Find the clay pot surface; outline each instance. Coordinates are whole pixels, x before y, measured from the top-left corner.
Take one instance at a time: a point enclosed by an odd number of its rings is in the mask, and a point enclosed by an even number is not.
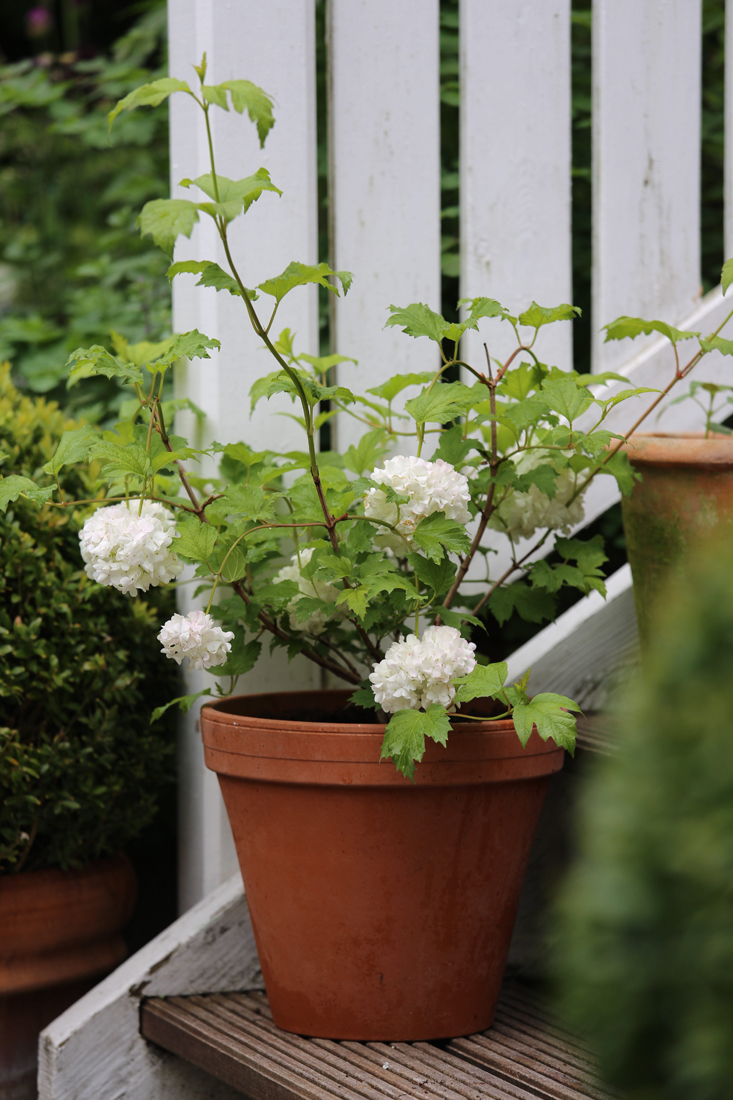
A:
[[[492,1022],[534,832],[551,775],[562,767],[564,751],[534,733],[523,751],[510,721],[455,724],[446,748],[430,742],[413,784],[397,773],[391,761],[379,761],[384,725],[337,723],[349,691],[245,695],[202,707],[201,720],[206,764],[218,774],[235,840],[267,991],[276,1024],[287,1031],[334,1039],[401,1041],[451,1037],[484,1029]],[[335,721],[295,721],[291,715],[315,709],[333,713]]]
[[[131,862],[121,854],[76,871],[45,870],[0,876],[0,1100],[21,1100],[35,1096],[36,1057],[39,1032],[123,960],[127,951],[120,933],[132,914],[136,893],[136,879]]]
[[[658,434],[650,433],[633,435],[624,448],[633,466],[642,476],[642,481],[636,483],[631,496],[622,498],[622,507],[628,554],[634,581],[634,596],[642,641],[648,637],[654,604],[670,573],[684,567],[684,559],[696,543],[729,527],[733,534],[733,437],[717,435],[706,439],[703,433]]]

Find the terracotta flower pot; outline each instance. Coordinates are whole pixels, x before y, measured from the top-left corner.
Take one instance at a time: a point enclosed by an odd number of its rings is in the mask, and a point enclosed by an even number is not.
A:
[[[80,871],[47,870],[0,876],[0,1100],[22,1100],[36,1095],[35,1082],[38,1033],[50,1022],[124,959],[127,949],[119,933],[132,915],[136,892],[135,873],[129,860],[122,855],[95,863]]]
[[[397,773],[391,761],[379,762],[384,726],[339,722],[349,691],[242,695],[201,709],[206,765],[218,774],[237,849],[267,991],[276,1025],[291,1032],[336,1039],[404,1041],[459,1036],[488,1027],[493,1018],[532,840],[551,774],[562,768],[563,751],[534,733],[523,751],[510,721],[456,725],[445,748],[430,742],[413,784]],[[318,711],[318,721],[292,720]]]
[[[622,507],[628,554],[634,582],[634,596],[641,638],[645,640],[648,636],[654,603],[671,570],[682,568],[685,556],[695,543],[727,526],[733,531],[733,437],[718,435],[706,439],[702,433],[660,434],[634,434],[624,448],[634,468],[641,473],[643,480],[635,484],[631,497],[623,498]]]

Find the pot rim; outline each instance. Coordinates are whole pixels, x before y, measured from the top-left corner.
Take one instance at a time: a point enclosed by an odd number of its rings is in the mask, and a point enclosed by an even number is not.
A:
[[[620,448],[634,465],[643,465],[720,468],[733,467],[733,437],[718,434],[708,437],[702,432],[635,432]]]
[[[351,689],[328,689],[297,691],[245,693],[206,703],[201,707],[202,719],[205,712],[214,711],[212,715],[206,715],[207,721],[214,721],[237,728],[260,728],[267,730],[297,733],[325,734],[384,735],[386,723],[364,723],[318,720],[312,721],[296,719],[268,718],[256,714],[250,715],[226,709],[227,704],[236,704],[244,700],[251,700],[256,704],[261,700],[275,699],[280,700],[295,696],[321,701],[326,697],[342,696],[346,701],[351,693]],[[484,722],[456,722],[452,727],[453,732],[469,733],[514,732],[514,725],[511,719],[488,719]]]
[[[296,697],[323,701],[324,694],[335,708],[349,697],[350,691],[269,693],[235,697],[201,708],[201,729],[206,767],[224,776],[311,785],[389,786],[414,784],[396,771],[390,759],[380,758],[385,724],[350,724],[324,721],[312,722],[244,715],[223,709],[246,705],[248,700],[253,709],[285,708]],[[550,773],[561,768],[565,752],[551,738],[543,742],[535,728],[523,749],[511,720],[502,719],[484,723],[457,723],[445,746],[427,739],[422,762],[416,765],[415,780],[432,785],[460,785],[503,781]]]

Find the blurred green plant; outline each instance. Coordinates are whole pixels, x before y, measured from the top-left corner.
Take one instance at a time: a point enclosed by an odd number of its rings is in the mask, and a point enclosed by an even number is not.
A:
[[[142,82],[166,74],[165,6],[156,3],[114,46],[109,57],[64,61],[60,59],[27,60],[0,68],[0,349],[0,360],[10,358],[18,384],[61,401],[66,409],[92,420],[107,420],[116,412],[120,397],[118,384],[105,379],[92,379],[66,394],[64,365],[70,351],[81,344],[106,342],[113,328],[132,342],[160,340],[170,332],[170,291],[165,277],[165,257],[136,231],[135,218],[141,203],[167,195],[167,111],[127,115],[109,146],[106,115],[112,104]]]
[[[644,672],[618,720],[618,755],[603,761],[587,790],[577,829],[583,850],[562,894],[557,927],[556,967],[565,1015],[597,1048],[606,1080],[631,1100],[728,1100],[733,1076],[733,750],[733,552],[720,543],[690,561],[684,583],[669,590]]]
[[[160,621],[174,610],[173,589],[155,589],[134,601],[91,582],[82,569],[77,535],[87,511],[77,507],[64,511],[19,500],[0,517],[0,873],[49,867],[76,868],[121,848],[153,820],[162,788],[174,778],[172,722],[167,719],[151,727],[147,715],[177,690],[176,670],[161,665],[156,634]],[[23,395],[12,385],[8,364],[0,367],[0,460],[3,472],[53,483],[42,467],[53,456],[63,431],[80,426],[43,398]],[[65,468],[60,480],[64,496],[90,497],[94,471],[81,464]]]

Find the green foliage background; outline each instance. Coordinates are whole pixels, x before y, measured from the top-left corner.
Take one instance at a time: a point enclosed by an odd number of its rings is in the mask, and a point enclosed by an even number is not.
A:
[[[618,752],[603,760],[586,790],[576,831],[583,849],[562,897],[558,924],[556,969],[565,1012],[578,1030],[592,1039],[600,1055],[606,1079],[631,1100],[728,1100],[733,1069],[733,734],[733,555],[729,546],[718,546],[690,566],[684,585],[678,582],[663,600],[643,681],[638,683],[617,718]]]
[[[171,721],[149,726],[150,711],[177,693],[177,669],[160,659],[156,630],[175,608],[172,590],[156,590],[134,600],[95,584],[83,573],[77,534],[85,516],[83,508],[66,511],[17,501],[0,519],[0,870],[78,867],[121,848],[154,818],[160,790],[174,775]],[[50,482],[41,469],[53,454],[63,431],[75,426],[52,403],[20,394],[11,383],[7,364],[0,368],[0,457],[3,471]],[[72,467],[61,479],[65,495],[81,498],[88,495],[92,481],[87,467]]]
[[[142,204],[168,194],[168,112],[141,112],[125,117],[108,145],[106,113],[116,101],[137,85],[166,74],[165,5],[155,4],[114,46],[110,55],[67,61],[51,57],[42,65],[31,59],[0,68],[0,312],[7,310],[0,318],[0,359],[11,359],[18,384],[61,401],[66,410],[94,419],[110,419],[120,399],[117,385],[98,379],[67,392],[64,366],[70,351],[79,346],[107,342],[112,328],[132,341],[159,340],[170,332],[170,291],[165,275],[166,259],[134,226]]]

